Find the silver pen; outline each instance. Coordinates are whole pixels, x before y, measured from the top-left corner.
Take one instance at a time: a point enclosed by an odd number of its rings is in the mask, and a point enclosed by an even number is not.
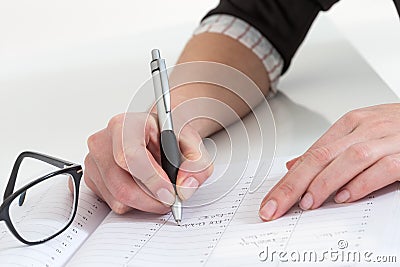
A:
[[[173,128],[173,124],[171,112],[171,108],[170,91],[166,67],[165,60],[161,59],[160,52],[157,48],[151,51],[152,56],[152,60],[150,64],[151,68],[157,108],[159,128],[160,130],[160,144],[161,162],[163,170],[165,171],[174,187],[175,193],[175,201],[171,207],[171,210],[174,218],[178,225],[180,225],[182,218],[182,202],[177,193],[176,182],[177,175],[181,161],[181,155],[179,150],[177,140]]]

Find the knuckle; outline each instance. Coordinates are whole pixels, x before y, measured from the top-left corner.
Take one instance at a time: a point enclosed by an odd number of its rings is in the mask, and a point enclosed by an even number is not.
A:
[[[312,183],[310,186],[310,191],[316,191],[319,193],[313,195],[320,195],[327,191],[329,191],[329,189],[331,186],[330,180],[325,177],[321,177],[321,178],[317,180],[318,185],[316,187],[316,183]]]
[[[400,158],[395,156],[388,156],[382,159],[383,163],[384,166],[387,172],[392,173],[398,173],[400,169]]]
[[[367,181],[366,179],[360,179],[358,182],[357,190],[354,193],[355,196],[352,197],[357,197],[357,198],[362,195],[365,195],[364,191],[365,192],[369,192],[370,190],[370,185]]]
[[[364,161],[369,159],[372,155],[372,151],[370,147],[367,144],[363,143],[359,143],[354,145],[352,145],[349,149],[350,158],[356,161]]]
[[[114,200],[115,201],[111,201],[111,203],[109,203],[110,208],[117,214],[121,215],[124,214],[130,210],[130,207],[127,206],[118,201]]]
[[[89,153],[88,156],[87,154],[84,160],[84,164],[85,168],[86,169],[90,168],[91,162]]]
[[[134,194],[126,187],[122,185],[123,186],[119,186],[116,191],[114,196],[117,202],[124,204],[135,202],[136,201],[132,198],[135,198],[135,194]]]
[[[119,114],[114,116],[110,119],[107,127],[110,129],[112,129],[116,127],[118,127],[123,124],[123,122],[125,118],[125,114],[123,113]]]
[[[279,184],[278,190],[283,193],[283,194],[286,199],[290,199],[294,197],[295,195],[295,188],[293,184],[287,182],[283,182],[280,186]]]
[[[345,124],[353,126],[363,119],[364,117],[364,113],[360,110],[354,110],[349,112],[343,117]]]
[[[87,140],[87,144],[89,151],[93,152],[98,147],[97,145],[99,142],[99,133],[95,133],[90,136],[89,137]]]
[[[92,179],[90,176],[86,175],[84,175],[84,179],[85,183],[91,191],[96,192],[94,193],[98,192],[96,184]]]
[[[373,122],[374,126],[375,127],[379,129],[383,129],[388,128],[393,126],[393,122],[389,119],[385,118],[379,118],[379,120]]]
[[[325,165],[330,162],[333,158],[333,154],[330,150],[330,149],[324,146],[321,147],[313,149],[306,153],[305,157],[310,159],[314,162],[315,162],[319,165]]]

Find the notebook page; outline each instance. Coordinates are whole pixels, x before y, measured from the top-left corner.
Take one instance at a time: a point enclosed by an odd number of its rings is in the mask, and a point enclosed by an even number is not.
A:
[[[176,266],[176,264],[191,264],[203,265],[216,246],[229,224],[251,184],[252,177],[245,173],[235,188],[218,201],[212,204],[194,208],[188,208],[184,209],[182,225],[178,227],[170,213],[163,216],[134,211],[128,214],[120,216],[111,212],[87,241],[69,263],[68,266],[162,266]],[[212,191],[209,195],[218,195],[215,191],[220,191],[220,195],[226,194],[226,188],[209,187]],[[253,173],[256,163],[250,163],[247,169],[249,173]],[[206,191],[203,195],[196,195],[196,203],[202,198],[207,199]],[[216,166],[212,179],[217,175],[218,170],[224,170],[224,166],[220,168]]]
[[[281,167],[281,173],[277,174],[278,169],[274,168],[269,178],[264,184],[262,189],[253,194],[247,194],[241,206],[237,211],[233,219],[216,248],[207,262],[207,266],[220,266],[229,262],[229,266],[244,266],[260,265],[277,266],[309,266],[313,264],[321,264],[325,266],[352,266],[356,264],[365,265],[365,261],[356,259],[342,262],[338,260],[323,260],[325,251],[332,252],[359,253],[372,252],[371,259],[375,256],[388,254],[400,256],[391,249],[395,243],[399,244],[400,240],[392,235],[400,216],[395,211],[399,209],[399,187],[397,183],[372,194],[360,201],[350,204],[336,204],[331,199],[319,209],[308,211],[303,211],[296,206],[291,209],[286,215],[279,219],[271,222],[261,223],[256,216],[260,201],[270,188],[280,179],[285,161],[280,160]],[[286,252],[286,256],[280,259],[277,255],[281,252]],[[298,259],[298,254],[302,257],[306,253],[306,260]],[[310,256],[317,255],[317,259],[308,260]],[[293,252],[294,260],[287,256]],[[374,266],[370,262],[368,266]],[[274,258],[271,256],[274,251]]]
[[[358,248],[380,234],[374,227],[370,227],[376,214],[384,207],[391,211],[397,195],[397,185],[387,188],[356,203],[339,205],[329,202],[320,209],[304,212],[297,207],[292,208],[285,216],[272,222],[264,223],[258,217],[259,203],[271,187],[283,176],[285,159],[278,159],[268,178],[260,189],[254,193],[247,193],[253,177],[245,175],[231,192],[218,202],[200,208],[185,209],[184,224],[178,228],[170,214],[162,216],[138,212],[132,212],[125,216],[110,214],[75,255],[67,266],[182,266],[190,264],[190,266],[231,266],[272,265],[281,266],[287,263],[278,261],[268,262],[263,251],[279,251],[309,249],[318,251],[322,249],[338,249],[338,242],[342,240],[348,243],[348,249]],[[396,220],[382,222],[382,217],[375,225],[387,224]]]
[[[69,228],[58,236],[51,240],[42,244],[34,246],[28,246],[18,241],[7,228],[4,222],[0,224],[0,264],[7,266],[63,266],[82,244],[85,240],[95,229],[109,212],[109,208],[88,189],[82,182],[80,193],[77,213],[74,221]],[[65,184],[58,181],[50,188],[52,189],[39,200],[42,201],[47,201],[61,198],[58,197],[54,198],[54,194],[65,193]],[[26,220],[31,216],[40,217],[40,213],[53,212],[57,212],[57,209],[48,210],[38,209],[37,203],[24,203],[24,205],[29,205]],[[56,204],[62,206],[68,205],[67,199],[64,204],[62,201]]]

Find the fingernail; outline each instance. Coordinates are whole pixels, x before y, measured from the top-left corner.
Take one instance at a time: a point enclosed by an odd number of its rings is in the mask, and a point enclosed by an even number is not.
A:
[[[300,208],[304,210],[307,210],[311,208],[313,204],[313,198],[311,194],[312,193],[307,192],[302,198],[299,204]]]
[[[271,220],[277,209],[277,203],[274,199],[267,201],[264,206],[260,209],[259,214],[259,215],[263,220],[267,221]]]
[[[342,203],[347,201],[350,197],[350,192],[347,190],[345,189],[336,194],[335,198],[334,199],[336,203]]]
[[[179,188],[180,194],[181,192],[181,197],[185,200],[189,199],[199,187],[199,182],[193,177],[189,177],[185,179]]]
[[[160,201],[169,206],[171,206],[175,201],[176,196],[173,194],[168,190],[164,188],[162,188],[158,190],[156,194],[159,201]]]

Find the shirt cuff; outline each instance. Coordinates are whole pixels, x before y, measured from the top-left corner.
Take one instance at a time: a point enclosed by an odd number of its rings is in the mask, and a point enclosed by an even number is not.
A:
[[[197,35],[205,32],[218,33],[225,35],[237,40],[255,53],[262,62],[268,75],[270,83],[270,90],[268,98],[273,97],[277,91],[277,87],[282,71],[284,63],[282,57],[268,40],[255,28],[246,22],[236,17],[229,15],[222,14],[218,15],[212,15],[203,20],[196,30],[194,31],[193,35]]]

